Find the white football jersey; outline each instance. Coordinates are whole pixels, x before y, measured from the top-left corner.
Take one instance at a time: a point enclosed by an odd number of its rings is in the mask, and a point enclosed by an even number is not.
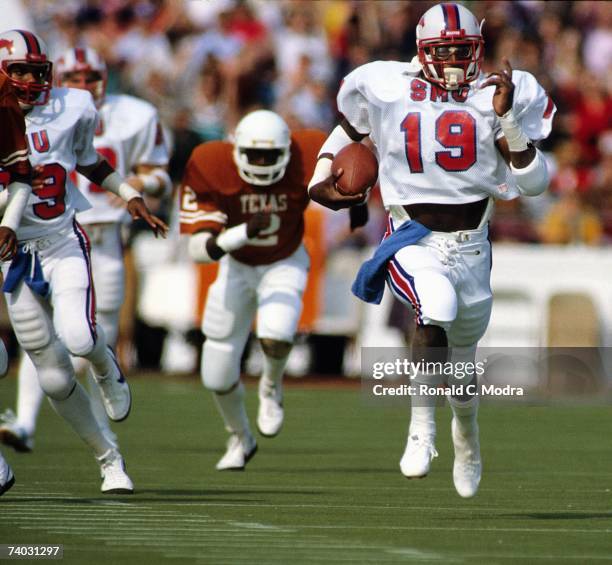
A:
[[[34,190],[30,197],[17,232],[19,241],[47,236],[71,225],[75,212],[86,209],[91,206],[71,181],[70,174],[78,164],[85,166],[94,164],[98,157],[92,143],[97,124],[97,112],[90,93],[83,90],[64,88],[53,88],[48,103],[43,106],[34,106],[25,117],[27,138],[30,148],[30,160],[33,168],[41,167],[44,178],[43,186]]]
[[[127,95],[107,95],[99,113],[100,120],[93,143],[97,151],[124,177],[129,176],[136,165],[145,164],[164,166],[168,164],[169,156],[155,107],[143,100]],[[76,178],[80,190],[92,204],[92,208],[77,215],[77,220],[83,224],[117,222],[127,219],[129,215],[124,208],[118,208],[109,204],[107,191],[77,173]]]
[[[376,147],[379,160],[379,179],[384,206],[418,203],[467,203],[490,197],[512,200],[518,193],[509,168],[493,142],[503,135],[492,102],[495,86],[479,89],[485,79],[484,73],[470,85],[455,91],[447,91],[419,77],[414,64],[390,61],[378,61],[358,67],[346,77],[341,86],[337,99],[339,111],[358,132],[369,135]],[[555,107],[550,98],[532,75],[523,71],[513,71],[512,79],[515,85],[513,108],[518,121],[526,135],[533,140],[543,139],[550,133]]]

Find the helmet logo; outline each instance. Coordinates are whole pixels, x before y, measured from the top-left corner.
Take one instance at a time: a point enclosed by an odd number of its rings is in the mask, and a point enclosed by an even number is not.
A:
[[[13,54],[14,46],[14,41],[12,40],[4,39],[0,39],[0,50],[3,49],[7,49],[7,50],[11,56]]]

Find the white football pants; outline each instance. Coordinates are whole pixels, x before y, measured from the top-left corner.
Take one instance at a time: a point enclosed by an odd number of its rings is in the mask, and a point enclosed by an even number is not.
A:
[[[206,337],[202,357],[201,373],[204,385],[213,391],[222,392],[227,391],[238,381],[240,373],[240,359],[255,317],[257,337],[293,343],[302,309],[302,297],[306,284],[309,265],[309,257],[304,247],[300,246],[292,255],[287,258],[269,265],[251,266],[238,262],[227,254],[222,258],[217,278],[209,290],[203,318],[202,330]]]

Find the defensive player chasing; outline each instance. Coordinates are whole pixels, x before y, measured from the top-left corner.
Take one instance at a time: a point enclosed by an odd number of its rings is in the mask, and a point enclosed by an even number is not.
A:
[[[478,340],[483,336],[490,317],[492,298],[490,282],[491,249],[487,236],[487,225],[494,198],[511,199],[521,194],[531,196],[543,193],[549,182],[544,158],[531,142],[549,135],[555,106],[533,76],[526,72],[512,70],[507,60],[501,70],[486,76],[480,71],[485,49],[480,24],[469,10],[458,4],[439,4],[425,12],[416,29],[418,55],[411,63],[380,61],[360,66],[343,80],[336,102],[344,118],[324,143],[310,187],[311,198],[335,210],[362,201],[362,196],[341,196],[334,188],[339,171],[331,171],[331,157],[346,144],[370,136],[379,155],[379,177],[383,202],[389,213],[389,232],[372,259],[362,266],[352,290],[367,302],[380,302],[386,281],[393,294],[415,309],[417,324],[412,353],[437,360],[435,348],[442,348],[444,360],[449,346],[452,361],[473,361]],[[457,492],[465,498],[476,494],[482,473],[477,418],[478,396],[449,397],[453,413],[452,431],[455,453],[453,476]],[[414,396],[407,445],[399,467],[407,478],[427,476],[435,451],[435,403]],[[417,380],[434,385],[443,379],[420,374]]]
[[[90,245],[87,235],[75,218],[75,212],[88,208],[89,204],[69,179],[69,174],[75,169],[97,184],[123,198],[132,217],[144,219],[155,232],[165,234],[168,227],[149,212],[139,192],[124,181],[109,163],[96,153],[93,143],[98,117],[91,95],[83,90],[51,87],[52,63],[48,60],[46,45],[32,32],[13,30],[0,34],[0,73],[7,77],[26,116],[26,131],[31,147],[31,160],[35,173],[30,197],[17,232],[19,251],[11,263],[3,265],[4,289],[11,320],[17,339],[36,367],[40,384],[55,409],[94,451],[101,467],[103,493],[132,493],[133,485],[125,471],[123,459],[116,447],[102,432],[92,412],[88,395],[76,380],[69,354],[86,358],[90,362],[93,376],[99,386],[107,414],[112,420],[120,421],[128,416],[131,405],[130,391],[112,352],[107,346],[103,329],[95,322],[95,300],[91,270]]]
[[[0,137],[0,188],[8,193],[8,203],[0,225],[0,261],[10,261],[17,252],[17,237],[16,232],[31,193],[31,167],[28,157],[28,147],[25,135],[25,124],[23,115],[16,96],[6,77],[0,74],[0,126],[2,133]],[[0,453],[0,496],[14,485],[15,479],[12,470]],[[6,375],[8,368],[8,356],[4,343],[0,339],[0,379]]]
[[[322,132],[307,130],[291,133],[281,117],[271,111],[259,110],[245,116],[236,127],[234,144],[215,141],[202,144],[193,151],[183,180],[180,217],[182,233],[190,234],[189,253],[196,262],[207,263],[220,260],[219,275],[209,291],[205,308],[202,329],[206,337],[202,358],[201,372],[204,386],[211,390],[230,436],[225,454],[217,464],[217,470],[242,470],[257,448],[244,407],[244,389],[240,379],[240,360],[255,316],[257,334],[264,353],[264,365],[259,387],[258,429],[262,435],[271,437],[279,433],[284,417],[282,402],[282,376],[293,342],[302,307],[302,295],[306,284],[309,258],[302,242],[304,227],[303,213],[308,203],[306,185],[313,171],[318,151],[325,137]]]
[[[55,67],[56,79],[60,86],[83,89],[90,92],[98,109],[100,121],[96,130],[93,144],[97,152],[105,157],[123,177],[136,173],[128,178],[130,185],[139,191],[154,196],[160,196],[171,190],[171,181],[166,170],[169,157],[155,108],[147,102],[127,95],[106,95],[107,70],[104,62],[96,51],[90,48],[74,48],[68,50],[58,58]],[[75,175],[78,188],[92,204],[92,208],[78,213],[77,220],[85,229],[90,239],[92,276],[95,282],[97,323],[103,328],[109,346],[116,347],[119,330],[119,313],[124,300],[124,273],[123,250],[120,232],[126,213],[123,201],[81,175]],[[0,440],[20,451],[32,451],[36,421],[44,394],[38,382],[36,370],[29,357],[24,356],[20,368],[16,418],[10,418],[0,429]],[[116,442],[116,435],[111,431],[98,390],[89,374],[92,409],[107,436]],[[82,358],[73,358],[76,373],[84,372],[87,366]]]

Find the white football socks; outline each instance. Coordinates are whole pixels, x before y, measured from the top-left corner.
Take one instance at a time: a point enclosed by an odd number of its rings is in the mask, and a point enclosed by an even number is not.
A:
[[[224,422],[227,431],[231,433],[236,433],[240,435],[247,433],[250,434],[249,424],[244,403],[244,398],[245,392],[242,382],[238,381],[236,385],[228,392],[224,393],[213,392],[213,397]]]
[[[37,370],[29,356],[22,351],[21,353],[18,377],[17,406],[17,425],[23,428],[26,433],[31,436],[35,434],[36,424],[42,401],[45,395],[39,383]]]
[[[282,379],[289,355],[287,355],[282,358],[274,358],[264,354],[263,358],[263,369],[261,378],[269,384],[276,386],[279,391],[282,384]]]
[[[94,450],[96,457],[100,457],[105,454],[108,450],[115,447],[105,436],[98,424],[90,407],[90,400],[82,386],[77,382],[75,382],[75,387],[69,397],[63,400],[57,400],[49,398],[51,404],[57,413],[61,415],[81,438]]]

